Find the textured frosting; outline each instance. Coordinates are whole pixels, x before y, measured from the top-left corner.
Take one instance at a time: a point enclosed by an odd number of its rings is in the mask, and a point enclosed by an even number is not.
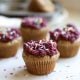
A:
[[[59,29],[55,29],[54,31],[50,31],[50,39],[55,40],[53,41],[58,41],[61,34],[61,30]]]
[[[80,37],[80,33],[75,26],[71,24],[67,24],[65,28],[61,29],[63,30],[57,29],[55,30],[50,32],[50,39],[57,41],[62,40],[60,39],[64,40],[67,40],[71,42],[73,42],[79,38]]]
[[[14,40],[14,39],[19,37],[20,35],[20,31],[18,29],[12,28],[0,28],[0,42],[8,42]]]
[[[21,27],[27,28],[38,29],[45,27],[46,27],[47,22],[46,21],[44,18],[40,17],[28,17],[24,18],[22,22]]]
[[[56,54],[57,54],[57,45],[55,41],[54,43],[51,39],[50,41],[41,40],[39,41],[32,41],[25,43],[24,44],[24,50],[25,54],[30,54],[36,56],[42,56],[40,57],[44,56],[49,55],[47,56],[52,56]]]

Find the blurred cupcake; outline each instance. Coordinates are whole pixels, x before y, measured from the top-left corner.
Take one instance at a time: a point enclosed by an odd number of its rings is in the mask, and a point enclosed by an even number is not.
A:
[[[19,30],[11,28],[6,28],[0,27],[0,58],[6,58],[14,56],[16,54],[19,47],[21,43],[21,39]]]
[[[40,17],[28,17],[24,19],[21,25],[21,28],[20,29],[22,34],[23,40],[24,41],[37,40],[46,39],[49,31],[49,28],[48,28],[46,20]]]
[[[30,73],[38,75],[43,75],[51,73],[54,69],[55,67],[56,61],[58,60],[59,56],[59,52],[58,52],[56,47],[57,47],[55,42],[50,41],[52,40],[49,41],[41,40],[39,41],[32,41],[25,43],[24,42],[24,47],[23,52],[24,50],[23,54],[23,58],[25,63],[27,67],[27,69]]]
[[[28,7],[28,10],[32,12],[54,12],[55,8],[54,4],[50,1],[52,0],[45,0],[47,1],[43,0],[31,0],[31,1]]]
[[[76,28],[74,25],[69,24],[64,28],[62,29],[64,30],[57,29],[52,32],[50,32],[50,37],[51,39],[56,41],[58,44],[58,49],[60,52],[60,56],[63,57],[71,57],[75,56],[78,52],[80,45],[80,33]]]

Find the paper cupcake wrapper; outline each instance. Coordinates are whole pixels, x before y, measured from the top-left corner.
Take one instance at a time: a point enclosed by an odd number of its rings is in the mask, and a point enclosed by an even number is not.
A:
[[[21,26],[22,37],[24,42],[27,41],[33,40],[37,40],[46,39],[49,31],[49,29],[47,28],[42,29],[38,30],[26,28],[26,29],[22,27]],[[29,36],[26,36],[27,35]]]
[[[79,43],[75,43],[65,42],[67,41],[63,42],[63,41],[60,43],[58,43],[58,49],[60,53],[60,57],[66,58],[75,56],[76,55],[77,55],[79,49],[80,43],[78,42]]]
[[[19,47],[20,47],[22,40],[20,39],[22,38],[18,39],[14,41],[6,43],[1,43],[0,41],[0,58],[7,58],[12,57],[16,54]],[[18,41],[17,42],[17,40],[18,40]]]
[[[44,56],[46,57],[37,57],[30,55],[26,56],[28,55],[25,55],[25,53],[23,53],[23,57],[26,65],[27,67],[27,69],[30,73],[38,75],[43,75],[51,73],[54,69],[55,67],[56,61],[59,56],[60,55],[56,55],[55,57]]]

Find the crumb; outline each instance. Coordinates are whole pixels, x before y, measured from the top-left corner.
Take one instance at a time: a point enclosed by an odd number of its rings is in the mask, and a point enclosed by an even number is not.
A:
[[[24,68],[26,68],[26,65],[24,65]]]
[[[12,69],[15,71],[15,68]]]
[[[26,73],[22,74],[25,76],[26,76]]]
[[[10,75],[13,75],[13,73],[10,73]]]
[[[68,64],[66,67],[70,67]]]
[[[69,77],[74,77],[72,75]]]
[[[57,71],[52,71],[55,72]]]
[[[59,72],[61,72],[60,70]]]
[[[23,67],[19,66],[18,69],[19,67],[19,69]]]
[[[67,75],[66,78],[69,78]]]
[[[7,78],[7,76],[4,77]]]
[[[6,71],[6,69],[2,70],[5,71]]]
[[[18,57],[15,57],[15,59],[18,59]]]

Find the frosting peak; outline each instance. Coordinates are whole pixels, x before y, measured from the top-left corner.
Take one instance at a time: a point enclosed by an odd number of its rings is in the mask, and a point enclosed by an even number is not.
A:
[[[75,26],[71,24],[67,24],[67,26],[61,30],[60,29],[56,29],[56,30],[50,32],[50,38],[53,40],[58,41],[62,39],[65,40],[69,40],[67,41],[73,42],[79,38],[80,37],[80,33]]]

